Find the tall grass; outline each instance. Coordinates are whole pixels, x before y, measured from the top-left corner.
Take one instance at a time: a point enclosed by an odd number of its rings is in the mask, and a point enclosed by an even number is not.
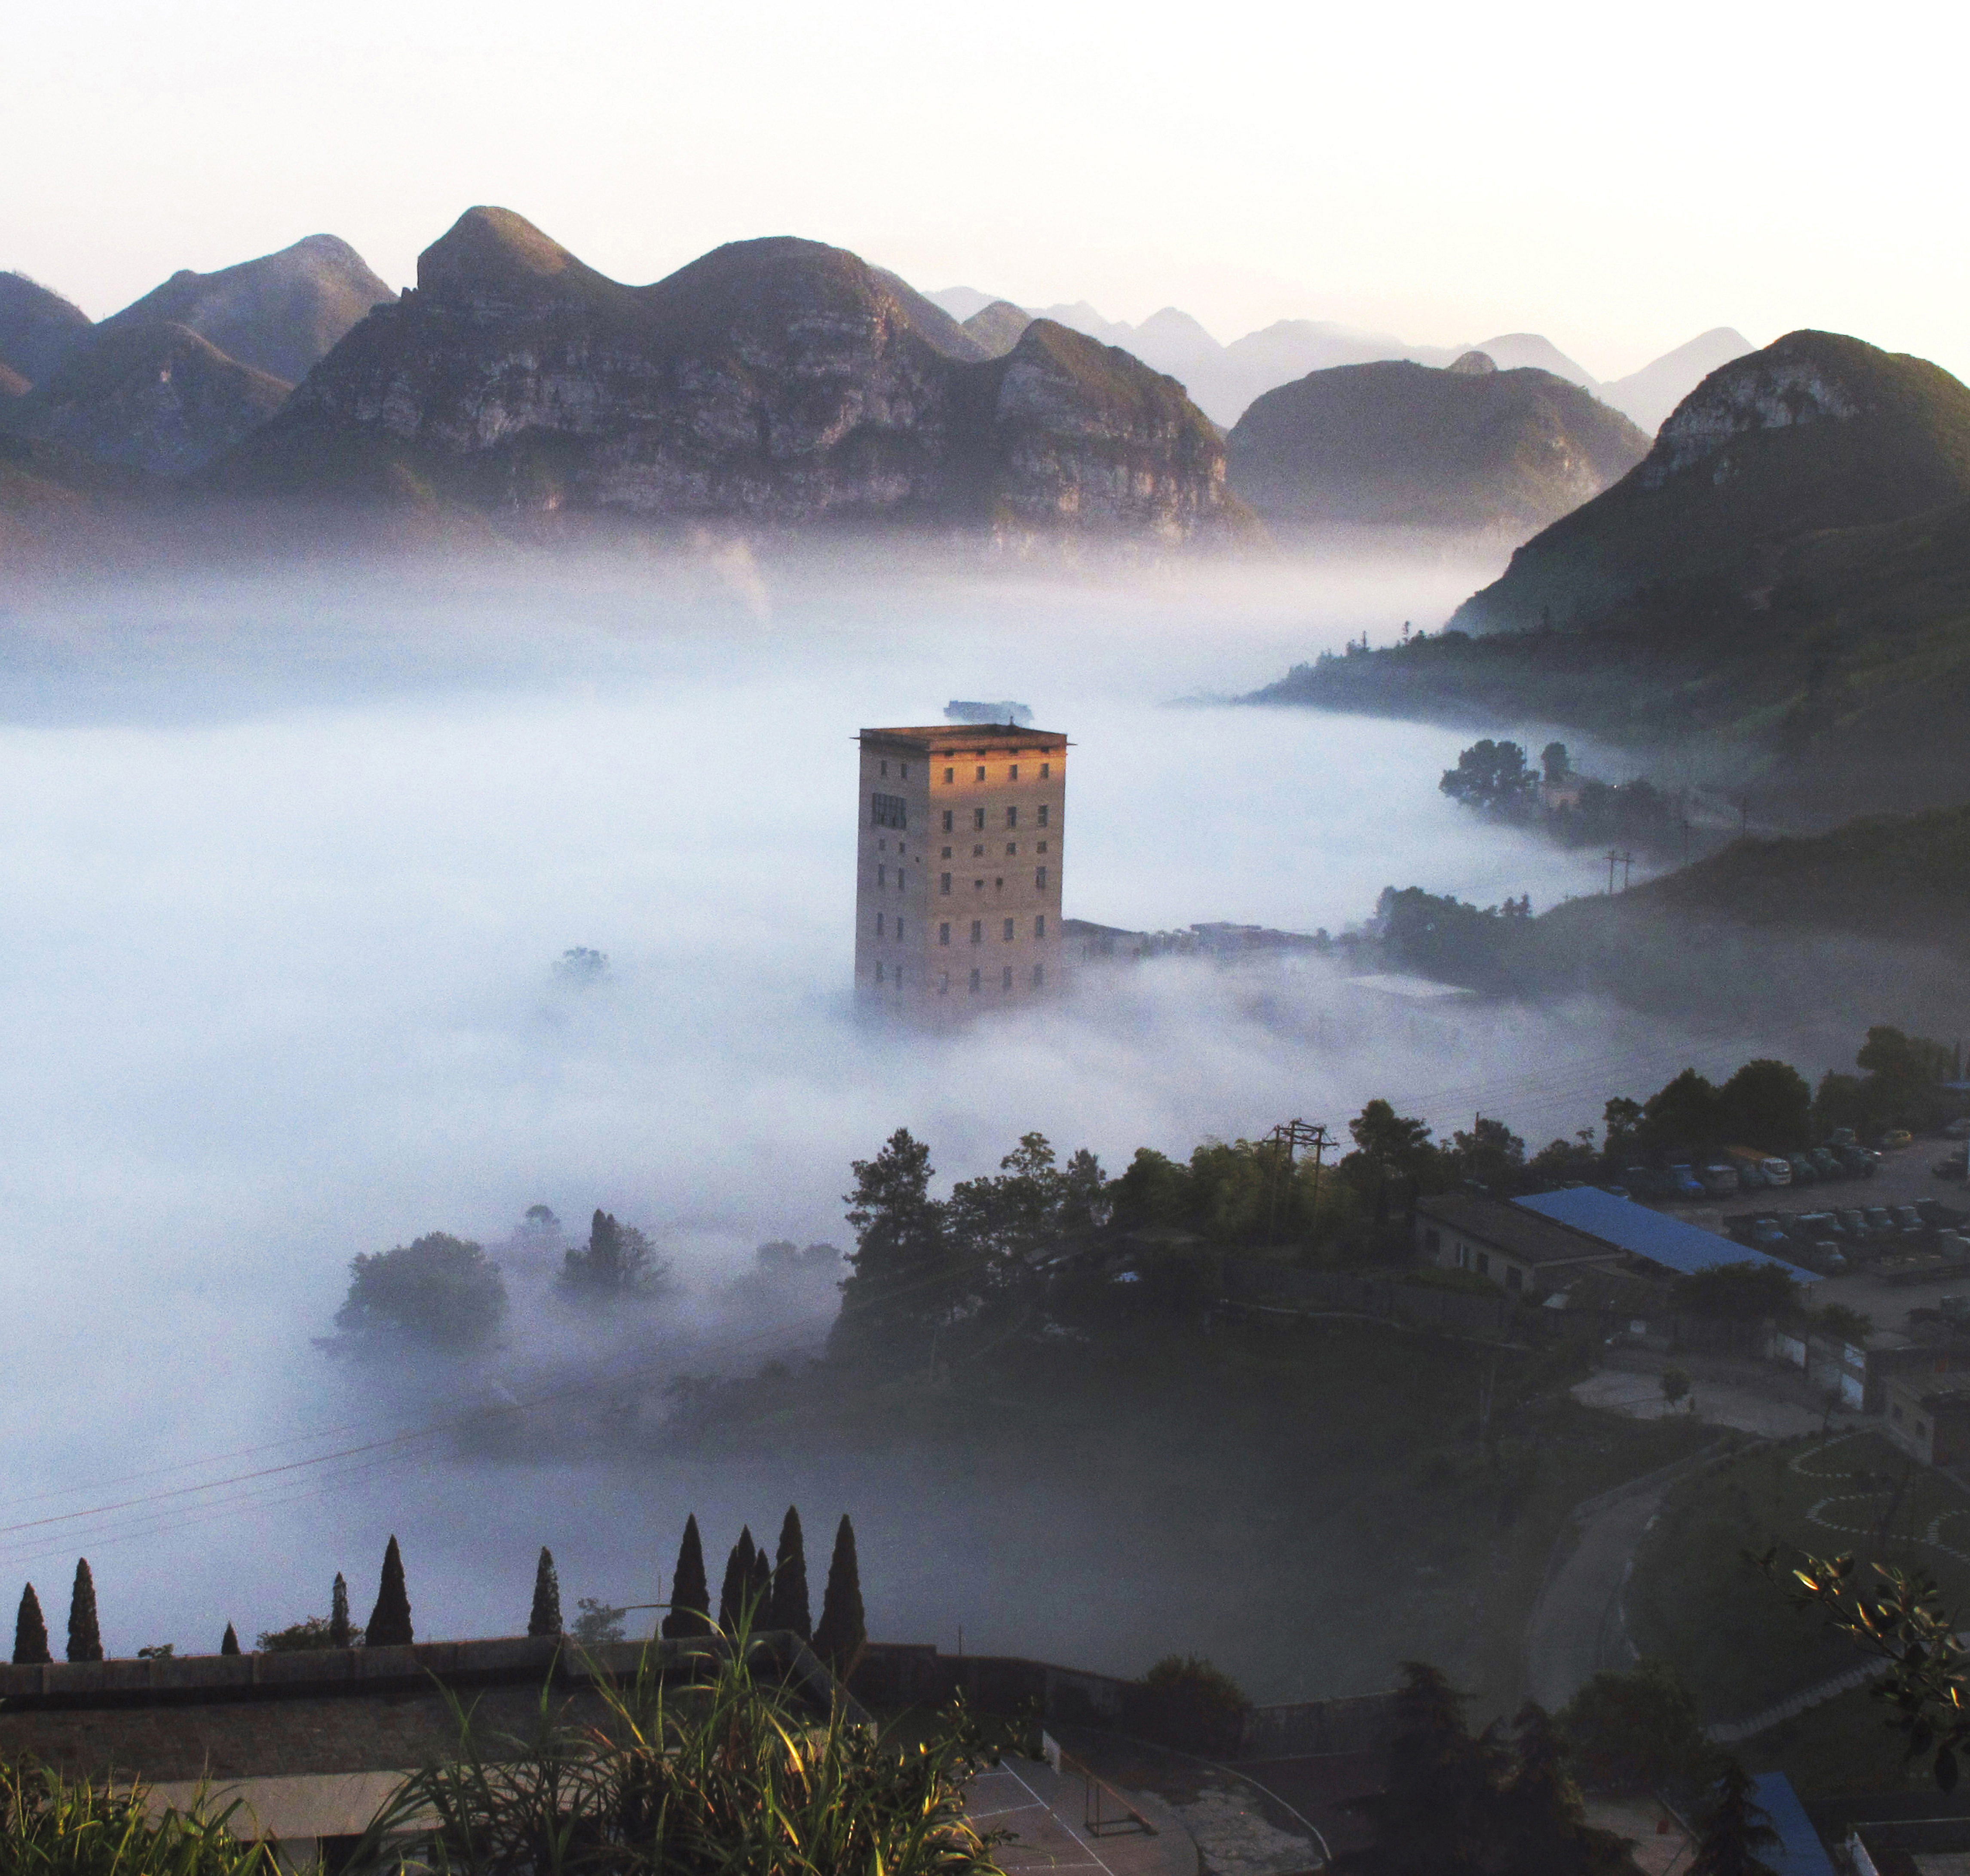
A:
[[[154,1819],[146,1816],[141,1789],[134,1786],[121,1793],[67,1780],[54,1769],[34,1765],[0,1764],[0,1871],[6,1876],[281,1876],[269,1846],[239,1842],[227,1826],[236,1806],[209,1816],[200,1806],[189,1813],[167,1810]]]
[[[599,1724],[577,1727],[558,1721],[550,1683],[525,1733],[486,1731],[454,1698],[459,1746],[453,1759],[409,1780],[375,1820],[356,1858],[359,1868],[431,1872],[437,1876],[999,1876],[991,1851],[1001,1833],[981,1833],[964,1814],[962,1786],[999,1755],[993,1731],[957,1706],[912,1738],[850,1722],[839,1705],[824,1716],[805,1706],[764,1654],[742,1633],[726,1646],[714,1640],[694,1656],[684,1685],[673,1653],[661,1675],[653,1648],[632,1682],[619,1687],[597,1676],[606,1709]]]

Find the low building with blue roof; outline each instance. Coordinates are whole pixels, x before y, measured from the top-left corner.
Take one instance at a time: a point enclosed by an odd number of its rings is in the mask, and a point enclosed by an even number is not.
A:
[[[1754,1800],[1778,1836],[1777,1844],[1760,1848],[1757,1856],[1780,1876],[1837,1876],[1833,1863],[1786,1774],[1772,1771],[1754,1777]]]
[[[1595,1188],[1585,1186],[1517,1199],[1512,1204],[1634,1259],[1653,1265],[1667,1276],[1689,1276],[1721,1266],[1750,1263],[1773,1266],[1803,1284],[1818,1281],[1814,1273],[1714,1233]]]

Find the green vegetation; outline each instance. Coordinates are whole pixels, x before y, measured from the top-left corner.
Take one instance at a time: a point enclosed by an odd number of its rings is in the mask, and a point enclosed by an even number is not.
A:
[[[1143,1678],[1141,1695],[1131,1721],[1149,1738],[1183,1750],[1217,1757],[1236,1753],[1245,1718],[1252,1704],[1233,1679],[1208,1661],[1194,1655],[1170,1655],[1154,1663]]]
[[[1474,1737],[1464,1719],[1464,1699],[1438,1670],[1414,1661],[1405,1663],[1399,1731],[1390,1750],[1387,1789],[1357,1803],[1376,1829],[1373,1845],[1339,1856],[1332,1867],[1366,1876],[1613,1876],[1630,1866],[1621,1839],[1585,1824],[1582,1796],[1572,1775],[1570,1743],[1549,1715],[1534,1702],[1520,1709],[1508,1737],[1495,1725]]]
[[[709,1633],[710,1604],[700,1531],[694,1514],[688,1515],[673,1574],[670,1605],[662,1620],[661,1632],[665,1639],[676,1639]]]
[[[66,1657],[70,1662],[96,1662],[105,1659],[99,1626],[96,1592],[90,1568],[86,1559],[78,1560],[73,1582],[68,1622]]]
[[[563,1631],[558,1575],[550,1549],[543,1546],[538,1562],[535,1582],[527,1631],[531,1637],[559,1637]]]
[[[1591,1786],[1608,1790],[1639,1789],[1682,1799],[1702,1789],[1716,1770],[1717,1756],[1708,1739],[1687,1687],[1675,1670],[1660,1660],[1644,1660],[1632,1670],[1598,1672],[1581,1688],[1558,1717],[1574,1748],[1582,1777]]]
[[[373,1822],[356,1860],[385,1855],[386,1839],[405,1831],[421,1839],[421,1862],[437,1876],[496,1869],[554,1869],[600,1876],[697,1876],[746,1870],[801,1876],[879,1870],[889,1876],[993,1876],[993,1835],[980,1832],[964,1813],[963,1786],[1015,1740],[957,1707],[903,1735],[853,1724],[840,1709],[819,1715],[802,1704],[741,1632],[720,1652],[705,1651],[688,1685],[660,1675],[650,1653],[629,1686],[600,1688],[610,1712],[599,1727],[560,1725],[545,1689],[537,1728],[525,1736],[489,1733],[454,1701],[460,1742],[453,1758],[411,1779]]]
[[[365,1644],[369,1647],[408,1645],[414,1640],[411,1608],[398,1539],[392,1534],[388,1539],[381,1572],[378,1597],[365,1629]]]
[[[349,1296],[335,1318],[338,1328],[354,1336],[401,1334],[462,1349],[488,1342],[504,1321],[509,1302],[499,1266],[487,1259],[481,1245],[442,1233],[433,1233],[382,1253],[359,1253],[352,1261]]]
[[[1862,1659],[1848,1638],[1829,1627],[1807,1628],[1746,1561],[1746,1552],[1772,1551],[1780,1567],[1802,1566],[1835,1542],[1856,1544],[1864,1562],[1933,1571],[1957,1607],[1970,1595],[1970,1563],[1950,1552],[1970,1529],[1970,1497],[1946,1477],[1920,1465],[1879,1434],[1861,1433],[1798,1441],[1745,1452],[1677,1487],[1640,1546],[1625,1602],[1630,1632],[1639,1647],[1671,1663],[1687,1682],[1706,1720],[1735,1721],[1852,1668]]]
[[[821,1613],[812,1636],[815,1652],[840,1674],[846,1677],[860,1657],[866,1643],[866,1629],[859,1577],[859,1563],[853,1528],[848,1514],[844,1513],[838,1526],[824,1592]]]
[[[15,1664],[37,1664],[51,1661],[48,1635],[39,1600],[31,1582],[24,1586],[17,1612],[16,1630],[11,1660]]]
[[[1245,411],[1227,436],[1225,454],[1234,488],[1271,525],[1289,528],[1362,524],[1523,533],[1552,521],[1621,478],[1647,454],[1650,438],[1633,423],[1578,385],[1536,368],[1468,373],[1393,359],[1318,370],[1263,393]]]
[[[597,1208],[593,1216],[590,1238],[585,1247],[567,1250],[559,1282],[563,1290],[586,1302],[606,1302],[652,1298],[662,1293],[669,1283],[668,1268],[656,1255],[645,1234],[636,1227],[622,1224],[613,1215]]]
[[[198,1806],[187,1813],[169,1808],[154,1819],[147,1816],[141,1788],[105,1790],[31,1764],[0,1764],[0,1868],[34,1876],[277,1876],[279,1868],[273,1845],[240,1842],[227,1825],[237,1804],[215,1813]]]
[[[806,1640],[812,1634],[809,1591],[802,1529],[797,1507],[788,1505],[775,1551],[771,1598],[763,1624],[769,1629],[795,1634]]]

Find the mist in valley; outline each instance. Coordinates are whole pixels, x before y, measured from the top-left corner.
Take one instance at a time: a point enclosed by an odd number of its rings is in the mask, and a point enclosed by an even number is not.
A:
[[[833,1302],[828,1283],[759,1275],[762,1240],[851,1245],[841,1214],[850,1165],[903,1125],[931,1144],[941,1183],[987,1172],[1030,1128],[1120,1172],[1133,1149],[1255,1134],[1295,1114],[1337,1128],[1375,1094],[1448,1132],[1481,1109],[1540,1144],[1692,1064],[1714,1074],[1769,1052],[1815,1075],[1851,1054],[1845,1012],[1676,1026],[1608,1002],[1417,1003],[1349,986],[1342,963],[1311,955],[1234,967],[1175,957],[1090,974],[1071,1006],[930,1038],[857,1024],[850,1003],[858,727],[937,721],[947,698],[1016,698],[1074,739],[1063,859],[1067,915],[1146,930],[1214,919],[1337,933],[1366,918],[1387,884],[1545,906],[1599,888],[1602,860],[1462,814],[1435,786],[1467,737],[1452,729],[1223,704],[1323,649],[1437,621],[1494,567],[1357,562],[1111,572],[869,571],[721,549],[679,558],[324,571],[314,579],[79,590],[11,603],[0,672],[7,1032],[0,1058],[10,1355],[6,1560],[48,1596],[89,1555],[112,1653],[168,1640],[187,1653],[321,1611],[338,1569],[364,1608],[386,1536],[402,1539],[420,1634],[509,1634],[522,1624],[536,1547],[554,1547],[566,1601],[652,1602],[692,1510],[717,1566],[743,1520],[760,1536],[797,1500],[817,1578],[835,1517],[854,1515],[872,1633],[1136,1672],[1172,1646],[1217,1653],[1263,1699],[1379,1685],[1373,1650],[1278,1660],[1230,1586],[1216,1607],[1159,1570],[1159,1549],[1209,1536],[1230,1559],[1246,1530],[1210,1494],[1146,1509],[1123,1477],[1013,1465],[954,1476],[925,1452],[706,1450],[667,1432],[667,1383],[818,1351]],[[366,1362],[324,1348],[354,1257],[437,1230],[482,1241],[506,1266],[513,1315],[491,1356]],[[578,1240],[597,1206],[649,1231],[675,1273],[667,1297],[603,1325],[554,1290],[558,1242],[509,1240],[540,1203]],[[606,954],[607,971],[584,983],[553,967],[574,946]],[[1372,1533],[1341,1524],[1335,1559],[1372,1563]]]

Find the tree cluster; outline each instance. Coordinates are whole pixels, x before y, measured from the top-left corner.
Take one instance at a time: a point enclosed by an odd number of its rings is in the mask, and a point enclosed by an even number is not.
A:
[[[1953,1110],[1942,1084],[1962,1078],[1962,1065],[1956,1051],[1943,1044],[1886,1026],[1871,1027],[1855,1058],[1859,1075],[1829,1071],[1813,1096],[1812,1119],[1822,1135],[1843,1127],[1870,1139],[1894,1127],[1924,1131],[1939,1125]]]
[[[837,1525],[819,1621],[813,1621],[803,1531],[797,1507],[788,1506],[771,1558],[745,1526],[728,1556],[714,1621],[701,1535],[694,1513],[688,1517],[674,1569],[671,1595],[659,1631],[665,1638],[676,1640],[720,1633],[729,1637],[769,1631],[791,1633],[811,1644],[817,1653],[845,1677],[866,1647],[866,1634],[853,1526],[845,1513]]]
[[[405,1335],[461,1350],[484,1344],[496,1333],[506,1317],[509,1302],[499,1268],[488,1258],[480,1244],[443,1233],[432,1233],[384,1253],[359,1253],[352,1261],[349,1295],[335,1318],[337,1328],[355,1336]]]
[[[668,1287],[669,1273],[667,1264],[657,1255],[646,1234],[636,1227],[623,1224],[612,1214],[598,1208],[593,1213],[587,1244],[565,1250],[559,1285],[565,1292],[586,1301],[605,1303],[655,1297]]]
[[[1537,823],[1550,837],[1570,847],[1619,840],[1666,849],[1679,822],[1673,800],[1644,779],[1614,783],[1576,776],[1565,745],[1555,741],[1545,746],[1537,770],[1530,766],[1525,749],[1515,743],[1485,739],[1461,751],[1457,767],[1442,774],[1438,788],[1451,799],[1493,818],[1523,824]],[[1575,799],[1546,805],[1541,785],[1551,790],[1577,781]]]
[[[1598,1787],[1643,1789],[1699,1812],[1696,1848],[1690,1868],[1700,1876],[1776,1876],[1757,1853],[1777,1839],[1754,1800],[1749,1776],[1710,1746],[1682,1683],[1662,1663],[1646,1663],[1632,1673],[1597,1674],[1558,1717],[1528,1701],[1507,1728],[1497,1722],[1474,1735],[1465,1721],[1464,1699],[1433,1666],[1406,1663],[1387,1788],[1357,1803],[1376,1829],[1373,1844],[1336,1858],[1334,1868],[1369,1876],[1611,1876],[1634,1868],[1621,1838],[1587,1824],[1577,1772]]]
[[[1110,1185],[1095,1156],[1082,1149],[1061,1166],[1045,1136],[1029,1132],[1002,1161],[1000,1173],[958,1183],[944,1200],[931,1196],[929,1147],[899,1128],[873,1159],[853,1162],[854,1187],[844,1198],[857,1240],[831,1345],[837,1351],[913,1364],[953,1325],[1006,1306],[1041,1253],[1097,1231],[1108,1220]]]

